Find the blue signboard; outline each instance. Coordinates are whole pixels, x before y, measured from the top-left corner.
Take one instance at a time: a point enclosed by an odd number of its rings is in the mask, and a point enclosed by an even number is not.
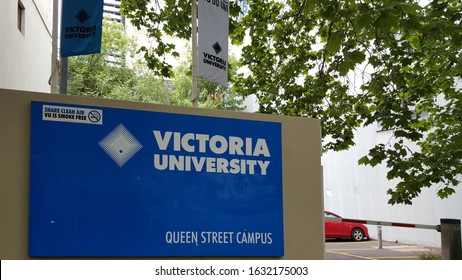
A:
[[[284,256],[282,180],[281,124],[276,122],[259,121],[98,107],[84,105],[32,102],[31,130],[29,256],[108,257],[131,256]]]

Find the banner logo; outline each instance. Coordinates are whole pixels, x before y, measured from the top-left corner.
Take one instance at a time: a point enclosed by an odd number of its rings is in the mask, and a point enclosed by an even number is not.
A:
[[[222,50],[222,49],[219,43],[217,41],[214,45],[213,43],[213,46],[212,46],[215,51],[216,54],[219,54]]]
[[[84,10],[82,9],[76,16],[76,17],[82,24],[86,22],[86,21],[90,19],[90,15],[88,15],[88,13]]]

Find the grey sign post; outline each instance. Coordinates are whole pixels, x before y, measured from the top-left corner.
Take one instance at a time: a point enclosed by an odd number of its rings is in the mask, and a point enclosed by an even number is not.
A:
[[[441,228],[440,226],[441,234],[441,251],[443,260],[462,260],[462,256],[461,233],[461,220],[457,219],[441,219]]]

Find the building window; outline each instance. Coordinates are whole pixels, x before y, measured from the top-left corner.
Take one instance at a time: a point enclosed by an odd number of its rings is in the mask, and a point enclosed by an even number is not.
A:
[[[17,23],[17,26],[20,32],[23,34],[25,33],[25,8],[22,2],[19,0],[18,3]]]

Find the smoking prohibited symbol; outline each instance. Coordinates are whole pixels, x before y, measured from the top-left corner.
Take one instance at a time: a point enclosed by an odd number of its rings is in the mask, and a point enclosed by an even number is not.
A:
[[[94,110],[93,110],[88,113],[88,118],[91,122],[96,123],[100,121],[101,119],[101,115],[98,111]]]

